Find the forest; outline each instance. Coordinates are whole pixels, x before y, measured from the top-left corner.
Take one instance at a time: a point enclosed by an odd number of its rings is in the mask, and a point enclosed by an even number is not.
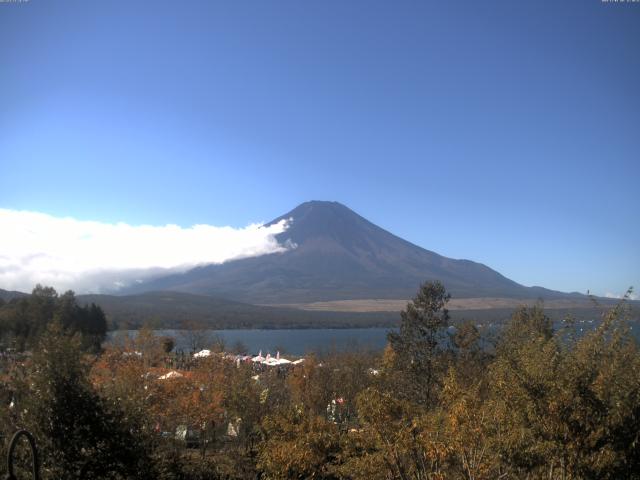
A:
[[[0,432],[5,450],[13,432],[22,428],[32,433],[37,442],[42,479],[363,479],[415,480],[444,479],[640,479],[640,352],[630,330],[626,300],[603,312],[596,329],[580,336],[571,317],[555,330],[541,305],[516,309],[496,339],[485,339],[472,322],[458,325],[452,338],[443,336],[451,321],[446,306],[450,296],[439,282],[424,283],[401,315],[399,331],[390,333],[385,351],[350,351],[307,356],[301,364],[279,368],[261,368],[226,354],[222,345],[212,346],[212,356],[178,364],[170,339],[158,337],[145,327],[129,342],[100,345],[106,329],[104,314],[97,306],[79,306],[72,293],[60,295],[45,287],[38,287],[31,297],[0,306],[0,322],[4,347],[0,362]],[[17,472],[24,474],[31,468],[26,444],[21,443],[16,452]]]

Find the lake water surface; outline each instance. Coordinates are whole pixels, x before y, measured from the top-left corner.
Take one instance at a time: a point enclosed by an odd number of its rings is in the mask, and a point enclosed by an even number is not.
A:
[[[386,343],[386,335],[392,329],[384,328],[367,328],[363,329],[287,329],[267,330],[263,329],[249,330],[212,330],[198,331],[194,334],[189,331],[179,330],[155,330],[156,334],[175,338],[177,350],[190,351],[194,342],[199,344],[199,348],[209,348],[217,338],[221,338],[229,351],[239,342],[246,346],[249,352],[255,354],[262,350],[263,354],[280,352],[298,356],[308,353],[335,350],[344,351],[350,349],[383,349]],[[122,331],[110,332],[109,339],[113,341],[120,336],[136,337],[137,331],[131,330]]]
[[[296,356],[301,356],[311,352],[320,352],[370,349],[381,350],[386,346],[387,333],[396,329],[384,328],[352,329],[265,329],[243,330],[204,330],[195,332],[184,330],[155,330],[156,335],[173,337],[176,343],[176,350],[191,351],[194,344],[198,344],[196,349],[210,348],[218,338],[223,341],[227,351],[231,351],[236,344],[242,343],[251,354],[256,354],[261,350],[263,354],[280,352]],[[581,321],[576,324],[576,335],[581,336],[594,328],[600,323],[597,321]],[[500,328],[499,324],[491,324],[480,328],[482,337],[486,340],[499,333]],[[122,330],[109,333],[108,341],[113,341],[124,336],[135,337],[138,331],[133,330]],[[640,324],[632,323],[630,333],[640,342]],[[554,328],[558,329],[562,327],[562,322],[555,322]],[[481,342],[483,349],[492,343]]]

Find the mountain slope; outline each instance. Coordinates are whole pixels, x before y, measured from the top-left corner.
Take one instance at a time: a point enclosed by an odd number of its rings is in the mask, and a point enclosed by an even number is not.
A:
[[[396,324],[398,315],[393,312],[360,313],[356,312],[312,312],[289,308],[281,308],[246,304],[213,297],[168,291],[161,291],[134,295],[120,296],[94,294],[77,296],[79,303],[86,304],[95,303],[104,310],[109,320],[120,328],[138,328],[147,323],[157,328],[184,328],[188,329],[202,327],[220,329],[270,328],[306,328],[322,326],[324,328],[371,327],[391,326]]]
[[[398,305],[396,309],[373,311],[340,311],[336,308],[313,310],[244,304],[209,296],[204,296],[168,291],[125,296],[101,295],[80,295],[76,298],[80,304],[96,303],[104,310],[112,327],[123,329],[138,328],[146,324],[157,328],[180,329],[240,329],[325,328],[393,327],[398,325],[399,313],[406,305]],[[472,319],[478,323],[500,323],[509,319],[516,305],[496,303],[487,306],[483,300],[473,301],[466,305],[460,305],[458,300],[452,300],[450,313],[452,321],[457,322]],[[545,313],[555,320],[564,319],[570,313],[576,321],[589,320],[600,317],[602,310],[587,303],[558,301],[546,303]],[[631,302],[630,318],[637,322],[640,317],[640,302]],[[611,307],[611,301],[605,308]]]
[[[391,299],[408,299],[414,295],[420,283],[429,280],[440,280],[455,297],[563,298],[575,295],[556,292],[538,287],[524,287],[482,264],[466,260],[451,259],[414,245],[375,225],[338,202],[311,201],[302,204],[290,212],[273,220],[270,224],[284,219],[289,221],[289,228],[277,236],[278,242],[296,246],[285,252],[232,261],[222,264],[196,268],[182,274],[173,275],[137,286],[135,291],[168,290],[216,296],[252,303],[270,304],[370,298]]]
[[[4,301],[9,301],[16,298],[20,298],[28,296],[28,294],[22,292],[16,291],[10,291],[2,289],[0,289],[0,298]]]

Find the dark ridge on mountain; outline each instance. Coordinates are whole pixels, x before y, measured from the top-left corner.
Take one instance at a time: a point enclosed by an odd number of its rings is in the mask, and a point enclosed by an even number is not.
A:
[[[284,219],[289,222],[289,228],[276,237],[281,244],[293,246],[285,252],[266,255],[195,268],[185,273],[168,276],[132,287],[122,293],[131,293],[155,290],[169,290],[227,298],[248,303],[273,304],[370,298],[389,299],[410,299],[425,280],[441,280],[453,296],[460,298],[499,297],[530,299],[534,298],[549,299],[579,297],[583,295],[558,292],[539,287],[524,287],[482,264],[468,260],[451,259],[413,244],[377,226],[338,202],[310,201],[273,220],[267,226]]]

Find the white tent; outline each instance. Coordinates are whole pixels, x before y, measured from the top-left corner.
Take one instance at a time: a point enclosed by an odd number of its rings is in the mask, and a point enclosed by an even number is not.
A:
[[[163,380],[175,378],[179,378],[185,376],[179,372],[172,370],[166,374],[159,377],[159,380]]]
[[[268,366],[275,366],[288,364],[292,363],[291,361],[283,358],[280,358],[276,357],[276,358],[268,356],[262,363]]]
[[[277,358],[272,357],[268,354],[264,361],[262,362],[261,363],[268,366],[273,366],[277,365],[279,360],[275,359]]]
[[[263,365],[270,366],[276,366],[290,364],[295,363],[291,361],[280,356],[280,352],[277,352],[276,356],[272,358],[271,354],[267,354],[265,358],[262,355],[262,351],[260,350],[259,354],[251,359],[252,362],[259,363]],[[300,361],[296,362],[300,364]]]

